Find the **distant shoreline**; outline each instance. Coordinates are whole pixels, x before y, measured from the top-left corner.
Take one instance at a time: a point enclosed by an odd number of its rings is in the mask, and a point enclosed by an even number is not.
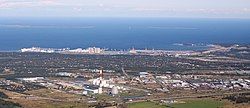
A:
[[[148,47],[142,48],[134,47],[132,46],[128,48],[124,49],[120,48],[120,49],[111,48],[101,47],[95,47],[98,48],[103,49],[107,51],[129,51],[134,48],[134,49],[139,50],[147,50],[166,51],[193,51],[200,52],[198,51],[210,50],[208,49],[215,47],[213,46],[218,46],[227,47],[235,45],[245,46],[249,46],[250,44],[239,44],[235,43],[227,44],[211,44],[197,43],[199,44],[191,43],[174,43],[169,45],[172,47],[170,49],[166,48],[146,48]],[[19,49],[4,50],[0,50],[0,52],[22,52],[21,49],[26,48],[37,48],[46,49],[57,50],[61,50],[65,49],[72,50],[82,49],[91,48],[91,46],[89,47],[78,47],[74,48],[70,47],[63,48],[51,47],[45,47],[33,46],[31,47],[23,47]]]
[[[151,48],[143,47],[145,48],[136,47],[132,46],[128,48],[112,48],[100,47],[101,48],[113,51],[123,50],[126,51],[124,50],[129,50],[133,48],[140,50],[146,50],[144,49],[151,50],[157,50],[174,51],[188,51],[192,50],[194,51],[205,50],[209,48],[215,44],[211,44],[197,43],[198,44],[194,43],[174,43],[172,44],[166,45],[171,47],[167,48]],[[19,51],[23,48],[30,48],[34,47],[38,48],[53,49],[72,49],[85,48],[89,48],[87,47],[66,47],[62,48],[58,47],[46,47],[36,46],[33,46],[29,47],[23,47],[18,49],[4,50],[0,50],[0,52],[21,52]],[[91,47],[97,47],[99,46],[88,46]]]

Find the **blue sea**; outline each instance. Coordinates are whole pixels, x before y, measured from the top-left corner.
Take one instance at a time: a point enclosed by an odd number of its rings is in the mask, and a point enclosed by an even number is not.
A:
[[[133,47],[138,49],[142,49],[146,48],[150,49],[181,50],[203,49],[205,44],[229,43],[246,44],[250,44],[250,19],[226,19],[204,18],[0,18],[0,51],[11,51],[18,50],[25,47],[30,47],[61,48],[79,48],[77,47],[85,48],[94,46],[103,48],[118,49],[128,49]],[[198,45],[195,46],[179,46],[174,43],[185,43],[189,44],[193,43]]]

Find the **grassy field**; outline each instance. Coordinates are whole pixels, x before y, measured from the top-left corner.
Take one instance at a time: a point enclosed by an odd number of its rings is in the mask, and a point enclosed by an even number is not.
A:
[[[88,108],[87,103],[83,100],[79,102],[78,99],[80,98],[84,98],[82,99],[86,98],[78,95],[77,95],[60,92],[56,90],[44,89],[34,90],[26,92],[26,93],[39,97],[37,98],[24,98],[28,95],[13,92],[0,89],[0,91],[5,93],[12,99],[8,99],[8,101],[13,101],[11,102],[19,103],[22,107],[27,108]]]
[[[210,99],[201,99],[197,100],[186,100],[185,103],[181,103],[169,105],[171,108],[217,108],[221,106],[223,106],[223,102],[217,101]]]
[[[36,96],[50,98],[62,100],[68,101],[66,100],[75,101],[82,97],[82,96],[77,95],[73,94],[65,93],[66,92],[61,92],[57,90],[49,89],[41,89],[37,90],[27,91],[26,93]]]
[[[216,101],[211,99],[196,99],[194,100],[184,100],[185,103],[179,103],[168,105],[170,106],[160,105],[159,104],[152,102],[144,102],[132,103],[127,106],[130,108],[217,108],[221,106],[223,106],[223,102]]]
[[[132,103],[128,105],[128,108],[166,108],[168,107],[161,105],[156,104],[158,103],[150,102],[139,102],[135,103]]]

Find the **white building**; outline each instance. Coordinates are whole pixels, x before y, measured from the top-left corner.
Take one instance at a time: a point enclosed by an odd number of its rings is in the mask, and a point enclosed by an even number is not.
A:
[[[103,51],[102,50],[101,48],[91,47],[87,49],[89,54],[99,54]]]
[[[97,86],[93,85],[84,85],[83,90],[84,88],[83,94],[86,94],[84,95],[89,94],[101,94],[102,92],[102,87]]]
[[[28,78],[17,78],[20,80],[28,82],[36,82],[42,80],[44,80],[44,77],[32,77]]]
[[[34,47],[30,48],[23,48],[22,47],[21,52],[36,52],[49,53],[53,53],[56,51],[54,49],[48,48],[41,48],[37,47]]]
[[[88,53],[88,50],[80,48],[76,48],[78,49],[69,50],[69,52],[76,53]]]
[[[150,74],[147,72],[140,72],[139,75],[140,73],[140,78],[145,78]]]

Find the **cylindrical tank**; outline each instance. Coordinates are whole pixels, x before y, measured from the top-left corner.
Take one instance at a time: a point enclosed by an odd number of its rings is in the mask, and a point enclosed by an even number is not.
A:
[[[112,86],[111,94],[113,95],[117,95],[118,93],[118,89],[115,85],[113,88]]]

